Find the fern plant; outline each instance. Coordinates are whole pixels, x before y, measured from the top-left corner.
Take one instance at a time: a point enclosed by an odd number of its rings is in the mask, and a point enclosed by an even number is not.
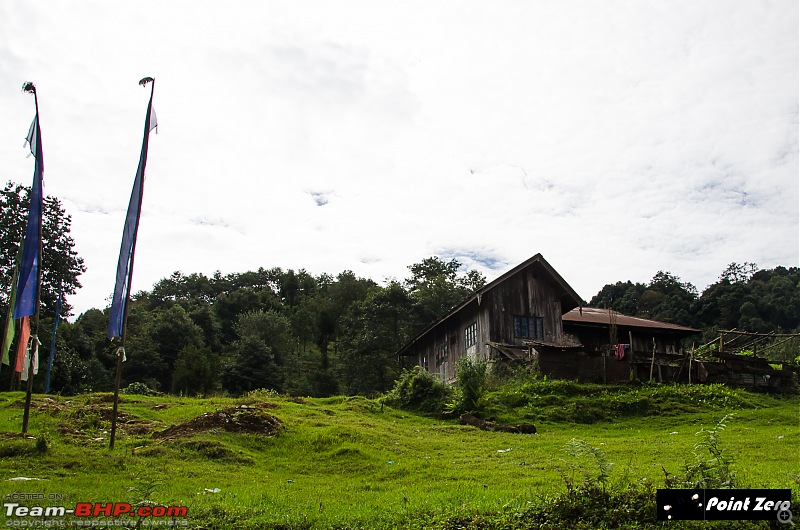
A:
[[[599,488],[605,494],[612,472],[613,464],[601,449],[590,445],[584,440],[572,438],[562,449],[570,459],[560,459],[569,471],[569,474],[560,468],[559,472],[566,485],[569,492],[580,489],[592,489]],[[582,478],[582,483],[577,483],[576,476],[579,472]]]
[[[702,428],[694,435],[698,438],[693,448],[694,462],[684,464],[684,476],[673,475],[664,470],[666,488],[683,488],[722,489],[735,488],[737,481],[734,473],[731,468],[733,460],[728,451],[722,445],[721,434],[725,431],[728,422],[734,418],[734,414],[727,414],[711,429]]]

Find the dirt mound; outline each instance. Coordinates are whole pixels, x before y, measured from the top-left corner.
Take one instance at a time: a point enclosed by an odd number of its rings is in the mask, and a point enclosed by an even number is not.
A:
[[[531,424],[507,425],[483,420],[469,414],[462,414],[459,420],[462,424],[474,426],[482,430],[527,434],[536,434],[537,431],[535,425]]]
[[[67,405],[49,397],[43,396],[33,396],[31,402],[31,408],[36,411],[47,412],[57,411],[60,412],[67,409]],[[25,403],[25,398],[16,401],[9,406],[15,408],[24,409]]]
[[[60,422],[58,429],[60,434],[67,437],[76,443],[82,443],[87,438],[95,438],[107,434],[113,420],[113,409],[107,406],[89,405],[73,411]],[[118,410],[117,421],[117,429],[120,434],[131,436],[144,436],[161,426],[160,422],[140,418],[135,415]]]
[[[282,424],[279,419],[265,412],[259,407],[242,405],[221,410],[211,413],[206,413],[182,424],[174,425],[162,431],[153,433],[153,438],[166,438],[180,436],[190,436],[196,433],[214,430],[222,430],[230,432],[252,433],[273,436],[278,435],[282,429]]]

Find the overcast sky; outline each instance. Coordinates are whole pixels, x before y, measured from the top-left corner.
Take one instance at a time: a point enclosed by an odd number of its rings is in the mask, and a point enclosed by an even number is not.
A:
[[[70,299],[77,313],[106,304],[113,287],[124,217],[137,165],[149,90],[137,86],[141,77],[154,76],[158,134],[152,133],[133,291],[146,289],[173,272],[231,273],[275,266],[335,274],[347,269],[380,282],[407,277],[407,266],[433,254],[482,271],[489,280],[540,252],[587,301],[607,283],[626,280],[647,282],[659,270],[668,270],[704,290],[730,262],[751,261],[763,268],[798,266],[798,0],[412,1],[359,2],[55,1],[2,1],[0,5],[0,179],[30,185],[34,166],[22,144],[34,114],[33,98],[20,92],[23,81],[34,81],[39,92],[47,194],[59,197],[73,220],[72,235],[87,267],[81,291]]]

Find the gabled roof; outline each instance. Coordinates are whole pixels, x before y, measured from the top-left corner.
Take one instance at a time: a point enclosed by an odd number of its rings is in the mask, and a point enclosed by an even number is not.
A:
[[[701,332],[701,330],[696,329],[671,323],[628,316],[612,310],[611,312],[615,318],[616,325],[620,327],[628,327],[632,328],[658,330],[664,332],[673,332],[688,335]],[[586,307],[579,309],[574,309],[561,317],[565,326],[569,324],[584,325],[594,327],[609,327],[611,317],[608,309]]]
[[[537,254],[508,271],[479,290],[475,293],[474,297],[481,296],[506,280],[533,264],[538,263],[550,277],[553,282],[562,289],[562,311],[566,312],[572,309],[583,305],[583,300],[549,263],[545,260],[541,254]]]
[[[583,304],[582,300],[572,288],[544,258],[541,254],[537,254],[508,271],[478,290],[444,316],[425,328],[420,332],[398,351],[398,355],[402,355],[421,338],[440,324],[472,303],[479,300],[486,293],[490,291],[511,277],[533,264],[538,264],[556,285],[560,287],[562,291],[561,297],[562,311],[566,312]]]

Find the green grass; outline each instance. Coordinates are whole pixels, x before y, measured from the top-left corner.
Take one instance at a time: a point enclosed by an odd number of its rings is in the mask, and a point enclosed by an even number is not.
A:
[[[676,474],[690,461],[698,429],[711,427],[729,411],[736,415],[722,437],[741,487],[792,487],[797,495],[800,446],[797,397],[761,395],[717,386],[609,386],[530,381],[510,384],[486,394],[481,404],[486,417],[505,423],[536,423],[539,433],[528,435],[481,431],[458,423],[400,411],[363,398],[285,398],[262,392],[240,399],[121,396],[120,410],[127,423],[121,423],[115,450],[108,451],[110,396],[97,394],[65,398],[35,396],[28,438],[20,438],[23,393],[0,393],[0,493],[31,492],[69,495],[67,506],[75,502],[137,502],[145,498],[163,505],[187,505],[190,528],[531,528],[547,502],[559,497],[562,504],[547,505],[551,511],[565,503],[565,444],[575,437],[601,449],[614,465],[612,481],[619,486],[639,484],[663,487],[663,467]],[[152,433],[193,419],[203,414],[241,405],[256,406],[281,420],[283,428],[276,437],[217,429],[169,439],[155,438]],[[35,482],[7,482],[8,478],[22,476],[41,479]],[[585,528],[598,526],[587,519]],[[573,520],[567,528],[584,524]]]

